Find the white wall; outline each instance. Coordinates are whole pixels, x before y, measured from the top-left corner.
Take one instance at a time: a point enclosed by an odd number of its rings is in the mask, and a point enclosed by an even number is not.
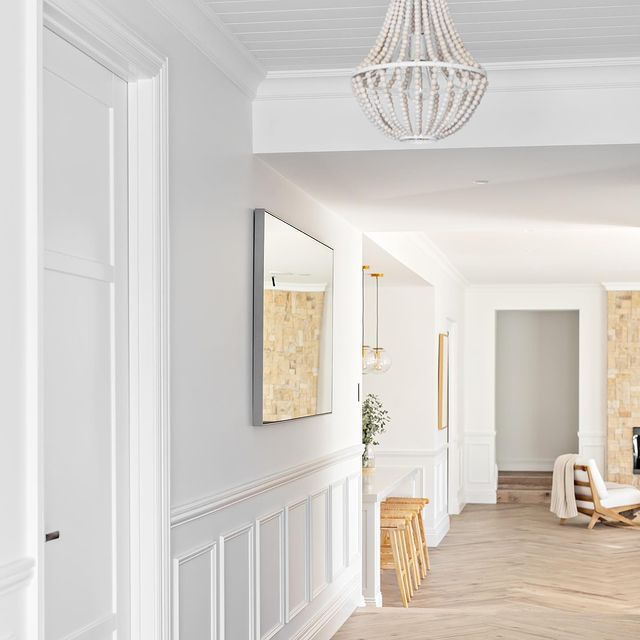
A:
[[[434,427],[437,411],[434,407],[434,398],[430,391],[436,382],[433,366],[434,357],[432,336],[434,332],[434,289],[425,282],[424,285],[392,286],[380,283],[380,344],[392,356],[392,365],[389,371],[383,374],[368,374],[363,377],[363,395],[371,393],[378,395],[391,415],[391,422],[386,432],[380,437],[381,451],[402,449],[410,441],[417,448],[425,448],[429,442],[427,434]],[[368,286],[366,298],[366,345],[375,346],[375,296],[373,286]]]
[[[415,233],[367,233],[370,239],[428,283],[421,305],[414,310],[411,305],[400,301],[402,290],[391,294],[393,302],[403,305],[396,315],[393,306],[381,301],[383,313],[394,312],[391,335],[381,328],[381,339],[388,343],[394,362],[392,369],[381,377],[398,375],[398,385],[392,384],[395,378],[389,377],[390,389],[384,393],[392,398],[394,423],[382,440],[376,458],[376,465],[420,467],[422,474],[422,491],[431,501],[427,514],[428,535],[432,544],[438,544],[449,529],[449,513],[458,513],[463,506],[461,485],[462,451],[461,447],[462,405],[461,388],[464,352],[462,327],[464,322],[464,280],[432,245]],[[450,331],[450,429],[441,431],[437,430],[437,371],[438,333]],[[409,411],[400,406],[405,383],[408,389],[406,396],[418,394]],[[402,362],[419,377],[407,381],[399,376]],[[409,352],[411,340],[402,335],[403,326],[407,326],[407,333],[419,343],[412,357]],[[369,382],[367,377],[365,389],[375,389],[385,384],[384,380]],[[398,357],[394,352],[393,340],[398,342]],[[420,309],[427,315],[423,320],[419,314]],[[424,363],[424,373],[418,363]],[[383,322],[390,322],[385,314]],[[381,286],[381,296],[386,295]]]
[[[579,314],[579,397],[578,404],[579,426],[579,453],[596,459],[602,469],[605,464],[606,430],[606,296],[601,286],[562,285],[548,286],[496,286],[476,286],[467,288],[465,318],[465,436],[464,475],[466,502],[491,503],[496,501],[496,427],[495,394],[496,310],[577,310]]]
[[[577,311],[498,311],[496,321],[496,460],[499,470],[551,471],[556,457],[564,453],[578,452],[578,356],[579,316]]]

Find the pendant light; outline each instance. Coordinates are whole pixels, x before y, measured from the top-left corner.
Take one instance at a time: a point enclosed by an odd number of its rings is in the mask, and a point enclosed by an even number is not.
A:
[[[374,350],[369,346],[365,344],[365,272],[371,267],[368,265],[363,265],[362,270],[362,352],[361,350],[362,357],[362,374],[369,374],[373,369],[375,358]]]
[[[370,371],[372,373],[379,374],[384,373],[390,369],[392,363],[389,355],[379,344],[379,279],[385,275],[382,273],[371,273],[371,277],[375,278],[376,282],[376,345],[373,350],[374,356],[374,360],[373,365]]]

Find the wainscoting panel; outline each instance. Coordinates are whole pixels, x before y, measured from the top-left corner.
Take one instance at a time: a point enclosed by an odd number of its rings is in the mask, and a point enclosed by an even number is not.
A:
[[[310,574],[309,569],[310,565],[309,520],[309,499],[305,499],[289,505],[286,510],[287,527],[286,534],[286,570],[287,574],[286,593],[286,623],[291,620],[310,602]]]
[[[326,587],[329,581],[330,537],[329,506],[329,489],[327,488],[311,496],[311,596],[314,600]]]
[[[171,549],[173,560],[173,599],[172,618],[173,640],[309,640],[327,637],[331,629],[336,629],[360,602],[361,590],[360,522],[361,446],[355,447],[266,478],[187,505],[176,507],[172,512]]]
[[[254,526],[250,525],[222,537],[221,544],[224,571],[223,576],[223,615],[224,639],[255,640],[255,620],[254,597],[255,591]]]
[[[257,559],[259,594],[258,610],[259,614],[258,620],[259,624],[257,636],[262,640],[269,640],[284,626],[285,610],[285,547],[284,509],[274,514],[258,520],[257,527]]]
[[[495,431],[465,433],[465,451],[464,456],[466,468],[465,479],[465,502],[470,503],[480,503],[495,504],[497,499],[497,476],[495,458]]]
[[[331,574],[332,580],[336,579],[346,567],[346,559],[347,553],[346,549],[348,534],[347,496],[346,492],[347,488],[347,478],[342,481],[332,484],[330,495],[331,512],[330,517],[331,553]]]
[[[347,540],[347,561],[349,566],[352,566],[359,558],[361,554],[360,548],[362,539],[360,523],[361,521],[361,511],[360,507],[361,501],[361,475],[359,473],[348,476],[347,483],[347,518],[348,516],[347,529],[348,533]]]
[[[181,640],[217,640],[218,636],[217,595],[217,545],[213,544],[197,550],[188,555],[174,560],[174,622],[175,636]]]

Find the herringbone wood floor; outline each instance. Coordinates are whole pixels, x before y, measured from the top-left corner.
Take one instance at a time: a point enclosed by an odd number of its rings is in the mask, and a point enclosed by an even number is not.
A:
[[[385,607],[381,609],[367,608],[358,610],[334,636],[334,640],[450,640],[454,639],[559,640],[637,640],[640,636],[640,531],[597,525],[593,532],[586,529],[587,519],[583,515],[561,526],[544,505],[469,505],[461,515],[452,518],[451,530],[439,548],[432,550],[432,572],[415,596],[409,609],[401,609],[393,574],[387,571],[383,574],[383,595]]]

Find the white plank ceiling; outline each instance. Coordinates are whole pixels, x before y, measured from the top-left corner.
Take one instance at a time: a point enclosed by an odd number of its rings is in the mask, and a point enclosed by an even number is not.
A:
[[[640,56],[640,0],[449,0],[451,13],[467,46],[480,62],[509,62]],[[339,69],[353,68],[366,55],[380,30],[388,2],[384,0],[203,0],[207,4],[268,71]]]

